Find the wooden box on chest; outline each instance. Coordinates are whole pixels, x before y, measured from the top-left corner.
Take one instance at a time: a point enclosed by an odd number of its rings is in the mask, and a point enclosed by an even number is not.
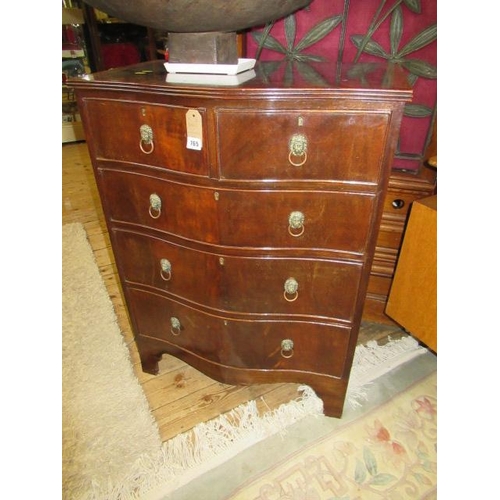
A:
[[[125,298],[144,371],[157,374],[160,356],[169,352],[217,380],[232,384],[291,382],[309,384],[324,401],[326,415],[341,416],[362,313],[404,104],[412,98],[403,73],[376,65],[358,81],[356,68],[322,64],[317,66],[314,79],[304,79],[296,72],[291,80],[266,74],[258,64],[253,78],[238,86],[170,83],[161,61],[96,74],[74,82],[95,174]]]

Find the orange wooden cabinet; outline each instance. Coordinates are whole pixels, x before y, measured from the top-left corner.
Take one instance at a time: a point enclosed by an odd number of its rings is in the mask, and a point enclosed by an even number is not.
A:
[[[437,194],[414,202],[411,209],[408,223],[387,304],[386,313],[413,335],[437,353]]]

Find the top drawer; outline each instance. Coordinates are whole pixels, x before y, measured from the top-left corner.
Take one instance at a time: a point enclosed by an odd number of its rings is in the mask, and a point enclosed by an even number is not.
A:
[[[216,111],[218,132],[218,159],[222,178],[250,180],[296,180],[300,179],[378,182],[382,166],[390,114],[386,113],[346,111],[285,111],[227,110],[221,109]]]
[[[208,176],[209,169],[207,158],[207,140],[204,135],[200,149],[188,149],[187,114],[194,111],[197,117],[201,117],[201,127],[203,134],[206,129],[206,111],[202,109],[193,110],[183,107],[120,101],[92,99],[85,99],[84,103],[88,121],[88,129],[92,135],[92,143],[97,159],[106,159],[138,163],[197,175]]]

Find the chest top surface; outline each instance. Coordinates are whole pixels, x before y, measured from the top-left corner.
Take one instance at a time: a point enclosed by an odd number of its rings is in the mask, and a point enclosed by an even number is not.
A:
[[[397,65],[379,63],[345,64],[324,62],[311,64],[278,62],[274,63],[257,63],[254,69],[248,72],[247,79],[236,85],[204,83],[211,80],[204,75],[199,76],[199,83],[194,75],[190,75],[190,83],[168,81],[172,75],[167,72],[162,61],[158,60],[91,74],[71,81],[70,85],[79,88],[131,91],[151,91],[159,93],[202,96],[209,95],[213,97],[222,96],[226,98],[261,96],[259,97],[316,95],[322,97],[364,98],[369,99],[397,101],[410,101],[412,96],[412,91],[403,70]]]

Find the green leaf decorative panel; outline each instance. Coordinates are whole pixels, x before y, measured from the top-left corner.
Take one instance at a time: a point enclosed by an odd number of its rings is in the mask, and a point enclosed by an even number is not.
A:
[[[437,0],[365,0],[361,1],[339,0],[314,0],[309,6],[282,20],[250,31],[247,40],[247,56],[256,58],[266,65],[266,72],[281,71],[286,75],[292,73],[286,69],[293,65],[298,67],[302,76],[315,75],[314,63],[324,61],[360,64],[360,71],[370,72],[370,63],[383,60],[399,65],[406,71],[414,92],[414,101],[406,106],[394,165],[395,169],[418,170],[423,162],[426,148],[430,140],[436,114],[437,78]]]

